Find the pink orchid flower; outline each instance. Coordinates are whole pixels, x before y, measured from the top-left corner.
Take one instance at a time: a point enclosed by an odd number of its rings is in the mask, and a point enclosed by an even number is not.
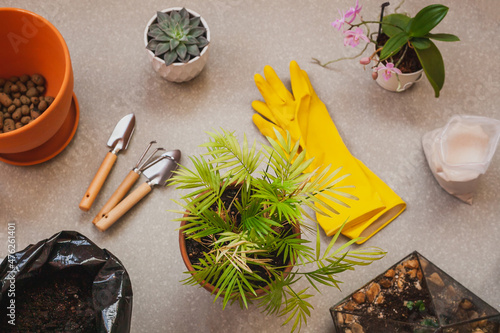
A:
[[[351,7],[345,14],[345,18],[347,23],[349,23],[349,24],[353,22],[357,15],[359,15],[362,8],[362,6],[359,6],[359,0],[356,0],[356,2],[355,7]]]
[[[332,26],[338,30],[339,32],[341,29],[343,33],[344,29],[343,28],[346,21],[346,15],[345,13],[340,11],[340,8],[339,10],[340,18],[334,22],[333,21]]]
[[[331,25],[339,31],[342,29],[346,18],[344,13],[339,10],[339,15],[340,13],[341,18],[336,20]]]
[[[359,44],[361,39],[367,42],[371,42],[370,41],[367,36],[365,36],[363,29],[357,26],[354,30],[350,30],[344,31],[344,46],[351,45],[349,46],[355,47]]]
[[[385,65],[382,64],[381,66],[375,68],[375,71],[378,71],[383,70],[382,75],[387,82],[392,76],[392,73],[401,74],[402,74],[401,70],[400,70],[397,68],[395,68],[393,63],[388,63]]]

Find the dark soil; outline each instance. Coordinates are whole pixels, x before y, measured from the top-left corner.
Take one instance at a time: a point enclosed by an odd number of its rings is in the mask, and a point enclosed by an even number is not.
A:
[[[416,53],[414,49],[408,46],[406,53],[402,61],[398,67],[403,73],[412,73],[422,69],[420,62]],[[382,34],[378,36],[377,41],[377,48],[382,47],[386,43],[389,38],[388,36],[382,33]],[[404,52],[405,46],[399,52],[392,57],[392,61],[395,65],[399,60]]]
[[[355,293],[338,307],[344,311],[353,315],[344,314],[342,320],[348,328],[358,325],[363,328],[364,332],[376,333],[399,332],[434,332],[435,327],[438,323],[436,313],[426,281],[423,277],[422,270],[416,257],[412,256],[391,268]],[[408,306],[409,301],[423,306]]]
[[[418,282],[418,278],[409,278],[406,281],[402,291],[399,290],[395,284],[384,293],[384,303],[376,305],[376,311],[379,313],[383,313],[385,318],[391,320],[403,321],[410,323],[419,323],[430,316],[435,317],[435,313],[431,299],[430,293],[425,285],[420,288],[422,289],[417,289],[416,284]],[[414,302],[418,301],[422,301],[426,309],[421,311],[421,310],[414,308],[411,311],[404,303],[404,301],[410,301]],[[422,280],[421,283],[424,284],[426,280]]]
[[[29,279],[29,283],[17,282],[15,299],[16,309],[16,325],[12,326],[3,319],[8,317],[4,312],[10,299],[4,296],[1,306],[0,332],[6,333],[13,332],[27,333],[42,332],[59,332],[92,333],[97,332],[96,325],[96,315],[93,307],[92,290],[93,276],[81,268],[74,268],[55,272],[48,272],[35,279]]]
[[[188,256],[192,264],[196,265],[200,263],[200,259],[204,257],[204,253],[211,251],[211,247],[207,244],[211,244],[211,239],[207,237],[203,237],[200,242],[186,238],[186,247]],[[238,193],[238,188],[227,188],[221,197],[222,200],[226,209],[229,209],[228,213],[235,224],[236,229],[241,222],[241,217],[234,204],[231,205],[235,196],[238,194],[237,200],[241,200],[241,197]],[[262,278],[270,282],[271,282],[269,273],[259,265],[249,264],[250,269]],[[274,267],[280,267],[285,266],[283,254],[278,255],[271,253],[270,256],[271,261],[270,264]],[[292,228],[290,224],[286,224],[283,228],[282,232],[286,235],[291,234]],[[261,281],[255,283],[261,287],[265,287],[267,284]],[[217,206],[212,206],[211,209],[216,210]]]

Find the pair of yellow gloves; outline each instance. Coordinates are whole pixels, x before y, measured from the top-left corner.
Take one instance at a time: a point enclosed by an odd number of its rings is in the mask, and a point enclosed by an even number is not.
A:
[[[346,207],[329,202],[340,214],[327,216],[316,214],[317,220],[328,236],[334,235],[346,220],[342,234],[352,239],[362,237],[357,243],[362,244],[405,210],[406,204],[397,194],[360,161],[353,156],[344,144],[324,104],[318,97],[313,89],[306,72],[300,69],[296,61],[291,61],[290,70],[292,93],[287,89],[270,66],[264,68],[265,79],[259,74],[255,74],[255,82],[265,101],[253,101],[252,106],[259,114],[253,114],[253,121],[263,135],[276,139],[275,129],[283,134],[288,130],[294,142],[300,139],[300,147],[306,151],[308,158],[315,157],[310,169],[321,168],[331,165],[332,171],[342,166],[341,173],[351,174],[336,185],[340,186],[347,186],[342,191],[357,197],[357,200],[343,200],[351,207]]]

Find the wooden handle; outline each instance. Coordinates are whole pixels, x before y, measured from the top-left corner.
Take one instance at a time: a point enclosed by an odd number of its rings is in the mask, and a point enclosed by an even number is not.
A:
[[[116,206],[107,214],[98,221],[95,225],[100,231],[105,231],[145,196],[153,189],[148,183],[144,183],[136,189],[122,201]]]
[[[117,158],[117,155],[113,154],[112,152],[108,152],[106,156],[94,177],[85,194],[79,205],[79,208],[84,211],[88,211],[92,205],[98,194]]]
[[[133,170],[131,170],[126,177],[122,182],[99,212],[94,218],[93,223],[95,224],[103,217],[115,207],[125,196],[135,183],[140,176],[139,174]]]

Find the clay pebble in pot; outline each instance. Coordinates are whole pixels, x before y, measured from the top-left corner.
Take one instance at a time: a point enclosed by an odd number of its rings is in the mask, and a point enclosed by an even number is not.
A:
[[[27,39],[25,43],[12,45],[8,38],[0,39],[1,62],[9,65],[3,67],[0,73],[0,77],[9,79],[3,86],[3,93],[10,94],[15,86],[13,96],[12,104],[32,105],[31,97],[53,96],[54,100],[40,116],[27,124],[17,121],[19,128],[6,133],[0,133],[0,161],[16,165],[32,165],[47,161],[58,155],[69,143],[75,134],[78,125],[79,111],[77,100],[73,93],[73,73],[69,51],[62,35],[49,21],[37,14],[23,9],[13,8],[0,8],[0,31],[7,31],[11,34],[22,36],[24,31],[28,26],[34,33],[32,38]],[[35,77],[35,81],[39,84],[46,83],[46,87],[37,89],[38,85],[24,75],[38,73],[44,77]],[[22,81],[15,84],[11,81]]]

